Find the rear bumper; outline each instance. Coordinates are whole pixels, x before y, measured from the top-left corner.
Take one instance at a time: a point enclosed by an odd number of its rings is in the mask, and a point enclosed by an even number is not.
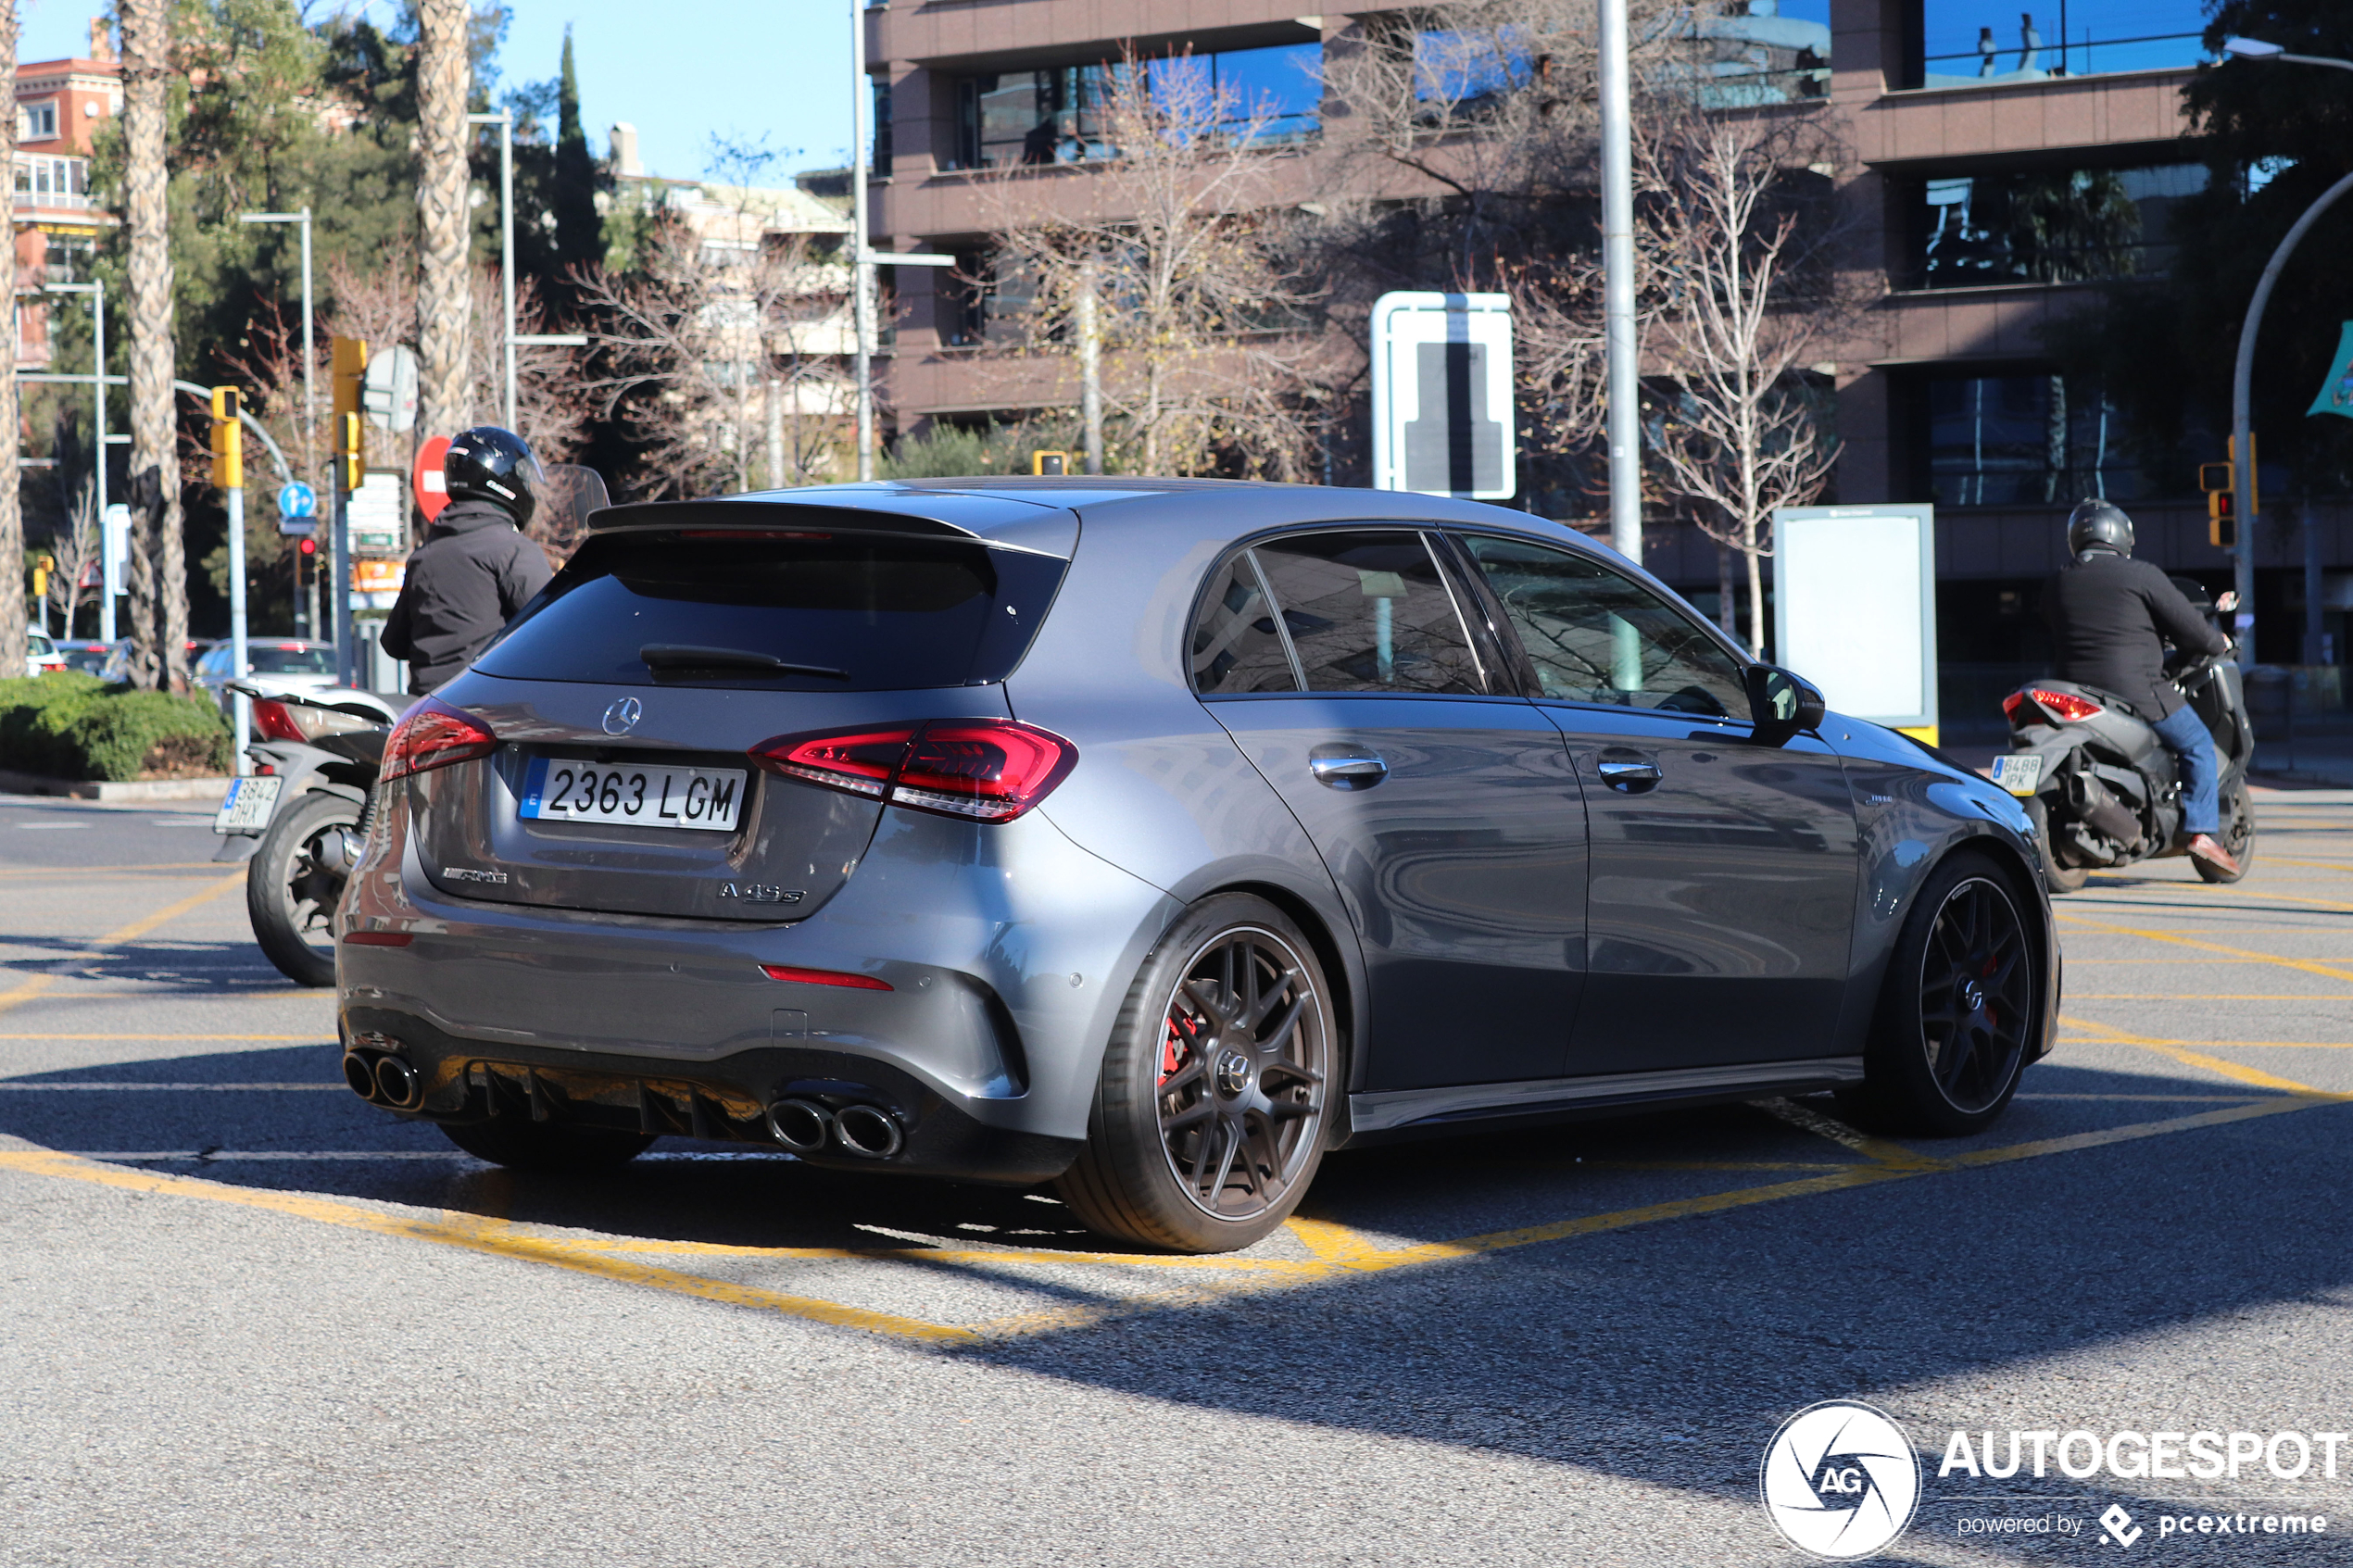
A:
[[[1076,1157],[1081,1142],[986,1124],[917,1077],[880,1060],[823,1049],[774,1046],[743,1050],[693,1065],[658,1058],[513,1046],[491,1047],[448,1035],[412,1014],[352,1007],[342,1017],[346,1048],[398,1055],[419,1073],[424,1087],[413,1114],[455,1124],[504,1118],[779,1148],[764,1116],[766,1106],[786,1097],[816,1101],[832,1109],[855,1104],[882,1108],[903,1130],[904,1145],[888,1157],[863,1156],[845,1149],[795,1154],[805,1162],[834,1168],[1019,1185],[1031,1185],[1059,1175]]]

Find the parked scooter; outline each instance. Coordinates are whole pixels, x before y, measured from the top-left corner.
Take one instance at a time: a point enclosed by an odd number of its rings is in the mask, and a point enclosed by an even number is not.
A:
[[[231,688],[248,696],[258,738],[246,748],[254,771],[233,782],[214,825],[224,840],[215,860],[248,859],[246,899],[256,940],[273,965],[298,985],[326,986],[334,979],[332,922],[350,868],[357,862],[365,809],[380,768],[382,748],[401,710],[381,695],[345,687],[298,694],[237,682]]]
[[[2145,718],[2122,698],[2086,684],[2047,679],[2030,683],[2004,699],[2012,748],[1994,761],[1994,782],[2021,798],[2041,841],[2053,892],[2081,889],[2092,871],[2186,853],[2181,843],[2182,801],[2177,761]],[[2234,883],[2252,866],[2256,828],[2246,780],[2255,745],[2238,666],[2229,655],[2185,658],[2176,650],[2167,657],[2167,673],[2214,737],[2220,773],[2221,830],[2214,835],[2238,862],[2237,874],[2192,857],[2197,874],[2208,883]],[[2202,584],[2183,576],[2171,580],[2212,621],[2216,606]]]

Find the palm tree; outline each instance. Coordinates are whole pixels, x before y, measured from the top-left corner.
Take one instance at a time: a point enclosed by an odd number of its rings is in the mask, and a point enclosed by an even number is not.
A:
[[[131,317],[130,383],[133,533],[132,680],[143,687],[185,690],[188,608],[174,409],[173,265],[168,245],[166,112],[171,50],[169,0],[122,0],[124,179]]]
[[[23,555],[23,531],[19,501],[17,444],[13,438],[0,441],[0,561],[11,577],[0,598],[0,676],[18,676],[24,671],[27,627],[24,595],[17,579]],[[12,314],[0,333],[0,433],[14,433],[19,420],[15,379],[16,332]],[[19,27],[15,0],[0,0],[0,103],[15,103],[15,69]],[[16,122],[12,114],[0,119],[0,163],[13,164]],[[13,179],[0,187],[0,233],[13,235]],[[14,299],[14,245],[0,259],[0,284],[5,284],[5,298]]]
[[[470,88],[468,30],[470,12],[466,0],[422,0],[420,9],[419,103],[422,169],[419,188],[422,240],[418,316],[420,374],[419,437],[453,434],[472,421],[468,335],[471,317],[467,101]]]

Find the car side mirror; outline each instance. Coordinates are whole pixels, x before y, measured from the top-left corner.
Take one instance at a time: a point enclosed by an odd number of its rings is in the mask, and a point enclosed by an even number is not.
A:
[[[1748,668],[1745,678],[1752,720],[1759,737],[1778,746],[1798,733],[1818,727],[1826,714],[1826,701],[1818,688],[1788,671],[1758,663]]]

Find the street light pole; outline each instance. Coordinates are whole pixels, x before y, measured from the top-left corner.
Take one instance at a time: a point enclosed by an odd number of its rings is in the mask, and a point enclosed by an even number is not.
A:
[[[249,213],[239,215],[241,223],[295,223],[299,225],[302,271],[302,326],[304,401],[303,417],[304,446],[302,471],[307,477],[315,472],[316,455],[313,281],[312,276],[312,209],[307,205],[295,213]]]
[[[493,113],[468,114],[468,124],[499,126],[501,137],[501,266],[504,326],[502,336],[504,382],[504,424],[511,431],[517,422],[516,312],[513,224],[512,133],[513,122],[511,108]]]
[[[1606,423],[1613,547],[1639,566],[1643,556],[1639,445],[1639,346],[1636,334],[1630,119],[1629,50],[1627,0],[1600,0],[1599,68],[1606,366]]]
[[[875,415],[872,379],[872,360],[874,345],[872,289],[874,270],[870,256],[867,172],[870,84],[867,79],[864,35],[864,0],[851,0],[851,40],[853,141],[850,163],[853,207],[852,275],[855,374],[855,433],[858,481],[870,482],[875,478],[874,445]]]
[[[2331,186],[2304,211],[2275,249],[2259,280],[2242,324],[2233,370],[2232,442],[2233,508],[2237,534],[2234,548],[2234,584],[2238,596],[2234,623],[2243,665],[2255,662],[2255,571],[2254,452],[2251,429],[2251,379],[2253,357],[2262,318],[2280,273],[2296,246],[2324,212],[2353,187],[2353,174]],[[2251,65],[2277,62],[2321,66],[2353,71],[2353,60],[2290,54],[2281,46],[2252,39],[2232,38],[2224,43],[2224,54]]]

